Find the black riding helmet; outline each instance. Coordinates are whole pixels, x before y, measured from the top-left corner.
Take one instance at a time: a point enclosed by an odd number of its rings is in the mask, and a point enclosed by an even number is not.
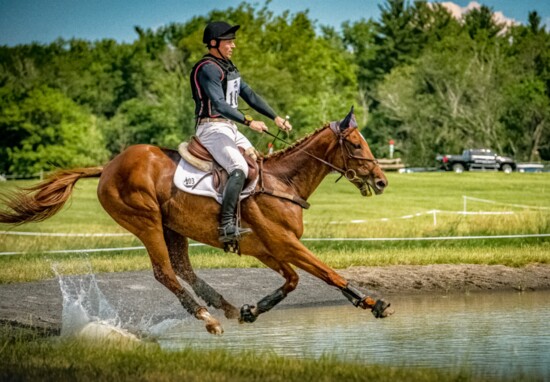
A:
[[[219,41],[220,40],[228,40],[235,39],[235,35],[236,31],[240,28],[240,25],[236,25],[232,26],[226,22],[220,21],[216,21],[208,24],[204,31],[203,39],[203,43],[210,47],[210,41],[213,40]]]

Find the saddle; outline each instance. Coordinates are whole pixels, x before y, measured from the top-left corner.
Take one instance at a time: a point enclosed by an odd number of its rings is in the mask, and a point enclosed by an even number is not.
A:
[[[200,170],[208,174],[212,174],[212,183],[214,188],[219,194],[223,194],[227,180],[229,175],[225,169],[218,164],[206,148],[202,144],[197,136],[193,136],[188,142],[183,142],[178,146],[178,151],[182,158],[190,164]],[[248,175],[243,188],[244,189],[259,176],[259,167],[256,154],[253,148],[248,152],[239,146],[239,149],[245,160],[248,166]]]

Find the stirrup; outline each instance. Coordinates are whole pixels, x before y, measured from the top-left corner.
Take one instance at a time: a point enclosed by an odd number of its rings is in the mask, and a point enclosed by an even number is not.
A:
[[[242,236],[252,232],[252,229],[239,227],[232,223],[230,223],[223,226],[218,227],[219,237],[219,241],[223,243],[238,241],[240,240]]]

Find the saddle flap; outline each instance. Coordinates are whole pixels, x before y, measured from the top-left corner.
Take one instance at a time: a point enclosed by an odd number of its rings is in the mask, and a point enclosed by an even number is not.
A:
[[[259,173],[259,166],[256,160],[255,160],[248,154],[245,151],[242,147],[239,147],[239,150],[245,159],[248,166],[248,175],[245,181],[244,188],[246,189],[249,184],[254,181],[258,177]],[[222,194],[229,176],[227,172],[218,164],[215,161],[212,170],[213,180],[213,185],[216,190],[221,194]]]

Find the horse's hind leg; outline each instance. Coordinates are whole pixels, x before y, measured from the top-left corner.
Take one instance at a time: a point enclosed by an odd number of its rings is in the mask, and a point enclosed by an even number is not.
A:
[[[270,256],[257,256],[257,258],[272,269],[281,274],[286,280],[284,285],[259,301],[256,306],[243,305],[241,309],[239,322],[254,322],[259,315],[268,311],[278,304],[292,291],[297,287],[299,279],[298,275],[289,264],[277,260]]]
[[[102,188],[100,183],[99,193],[100,200],[104,208],[116,222],[138,237],[147,249],[151,262],[155,278],[168,289],[175,294],[184,308],[192,315],[206,323],[206,329],[213,334],[222,334],[223,330],[219,322],[211,316],[206,307],[200,305],[180,284],[172,267],[162,228],[162,218],[159,211],[155,210],[156,202],[149,200],[143,201],[146,193],[139,194],[139,203],[131,198],[123,202],[122,198],[109,195],[108,185]]]
[[[205,321],[207,331],[212,334],[222,334],[223,330],[220,324],[208,311],[206,307],[199,305],[191,295],[181,286],[171,265],[167,248],[162,231],[160,229],[153,232],[141,233],[138,236],[145,246],[149,254],[154,272],[155,278],[176,295],[184,308],[192,315],[201,320]]]
[[[235,319],[239,317],[239,310],[227,301],[213,288],[203,280],[196,275],[191,264],[188,253],[188,239],[171,229],[164,227],[164,235],[168,250],[172,266],[178,276],[185,280],[193,289],[197,295],[205,301],[208,306],[213,306],[214,308],[223,310],[226,318]]]

